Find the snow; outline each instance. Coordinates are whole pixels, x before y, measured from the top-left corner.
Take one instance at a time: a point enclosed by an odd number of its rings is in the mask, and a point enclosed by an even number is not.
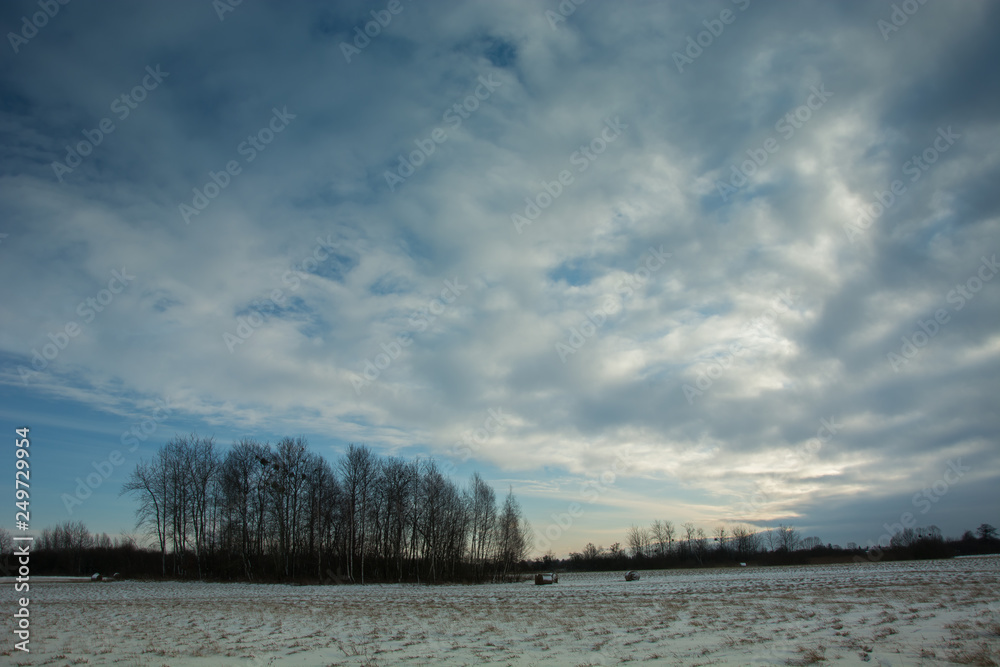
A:
[[[13,650],[13,620],[7,612],[0,664],[240,665],[608,665],[626,662],[691,665],[739,664],[744,665],[805,664],[824,658],[825,664],[880,665],[994,664],[1000,654],[1000,557],[935,561],[787,567],[643,571],[641,581],[624,582],[623,572],[560,574],[559,584],[538,587],[533,584],[420,586],[416,585],[322,586],[122,582],[84,583],[77,580],[33,580],[31,588],[31,654]],[[0,587],[4,609],[13,610],[18,597],[9,578]]]

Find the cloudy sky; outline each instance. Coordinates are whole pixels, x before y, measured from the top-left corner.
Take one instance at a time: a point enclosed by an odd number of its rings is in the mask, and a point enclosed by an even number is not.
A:
[[[0,420],[7,433],[32,428],[32,527],[72,520],[114,534],[133,527],[132,504],[116,495],[131,468],[176,433],[211,435],[224,447],[243,434],[268,439],[301,435],[332,461],[353,441],[382,452],[452,462],[458,480],[479,469],[501,493],[512,486],[545,547],[562,553],[624,540],[626,527],[660,518],[705,528],[740,522],[764,528],[785,522],[828,543],[872,542],[907,514],[952,536],[998,517],[1000,306],[1000,80],[999,5],[986,2],[767,3],[757,0],[705,2],[241,2],[201,0],[175,3],[58,3],[7,2],[0,9],[5,41],[0,59]],[[95,469],[109,474],[95,489],[78,488]],[[0,493],[13,496],[13,456]]]

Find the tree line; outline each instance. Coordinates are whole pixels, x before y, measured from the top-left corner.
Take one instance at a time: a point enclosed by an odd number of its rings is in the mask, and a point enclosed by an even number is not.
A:
[[[556,560],[551,552],[534,563],[535,570],[559,567],[576,570],[644,569],[731,564],[737,562],[763,565],[820,562],[857,562],[887,560],[945,558],[961,555],[1000,553],[1000,541],[997,537],[997,529],[985,522],[974,531],[966,531],[960,539],[945,539],[937,526],[905,528],[891,535],[888,545],[863,547],[851,541],[844,547],[823,543],[817,536],[803,537],[793,526],[780,524],[774,528],[762,531],[746,525],[719,525],[710,535],[689,521],[679,527],[670,521],[656,520],[648,527],[632,525],[626,530],[624,543],[616,542],[607,548],[589,543],[579,552],[571,552],[565,561]]]
[[[458,487],[434,460],[378,456],[365,446],[353,445],[333,464],[310,450],[304,438],[283,438],[274,446],[247,437],[238,441],[223,454],[210,437],[174,436],[149,460],[137,464],[121,491],[137,500],[137,525],[151,535],[157,552],[159,576],[245,580],[306,580],[357,582],[505,581],[515,577],[529,553],[529,526],[512,491],[500,503],[492,487],[475,472],[466,487]]]

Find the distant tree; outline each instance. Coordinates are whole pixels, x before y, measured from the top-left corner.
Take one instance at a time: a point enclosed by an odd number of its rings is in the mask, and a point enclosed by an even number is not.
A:
[[[600,554],[602,550],[591,542],[585,546],[582,554],[582,558],[589,562],[596,561]]]
[[[708,555],[708,537],[702,528],[697,528],[696,533],[696,538],[695,542],[696,546],[696,554],[700,563],[702,563],[704,558]]]
[[[727,551],[728,530],[725,525],[720,525],[715,528],[714,535],[714,540],[716,543],[717,550],[720,554],[725,555]]]
[[[84,526],[70,523],[43,530],[38,540],[38,549],[59,552],[52,557],[56,569],[69,574],[90,566],[93,556],[77,557],[83,549],[121,549],[125,564],[142,560],[147,574],[157,554],[160,575],[257,578],[261,576],[297,579],[307,575],[321,581],[450,581],[512,578],[528,558],[530,528],[511,492],[500,510],[493,489],[475,474],[468,488],[457,487],[432,461],[379,457],[365,446],[351,445],[335,466],[310,451],[304,438],[284,438],[273,448],[246,437],[220,455],[211,439],[194,435],[172,437],[149,462],[139,462],[121,490],[138,501],[137,520],[155,537],[160,553],[137,555],[134,540],[118,545],[105,536],[91,537]],[[555,564],[553,553],[547,563]]]
[[[239,557],[244,576],[250,581],[255,577],[254,563],[262,557],[264,550],[266,519],[269,515],[271,503],[268,499],[272,474],[270,448],[250,438],[243,438],[235,443],[226,455],[219,471],[223,510],[222,523],[225,548]]]
[[[754,532],[752,528],[744,525],[738,525],[732,528],[732,543],[734,544],[737,555],[741,560],[747,560],[756,554],[761,548],[760,538],[758,534]]]
[[[781,547],[779,534],[777,529],[771,529],[766,532],[764,536],[769,551],[776,551]]]
[[[631,552],[633,557],[637,558],[645,555],[644,548],[648,542],[647,531],[643,528],[633,525],[628,529],[627,536],[627,541],[628,547]]]
[[[682,525],[684,532],[684,555],[687,556],[691,555],[694,546],[693,543],[696,533],[696,528],[692,522],[687,522]]]
[[[913,528],[905,528],[894,535],[893,535],[890,541],[890,546],[897,547],[908,547],[914,544],[917,538]]]
[[[146,525],[150,527],[150,532],[154,535],[161,554],[161,576],[166,576],[168,534],[170,527],[170,516],[167,505],[169,488],[169,484],[162,451],[149,463],[140,461],[125,483],[119,495],[132,494],[136,496],[139,504],[136,510],[137,528]]]
[[[188,489],[189,513],[194,540],[194,547],[199,575],[199,579],[203,577],[204,571],[206,552],[210,547],[210,536],[213,529],[212,523],[218,473],[221,462],[219,454],[215,448],[213,438],[202,438],[192,435],[189,442],[187,456],[185,460],[184,481]]]
[[[666,545],[666,551],[669,553],[673,541],[675,536],[675,528],[672,522],[664,520],[662,524],[663,536],[664,534]]]
[[[780,525],[776,528],[778,549],[788,552],[794,551],[798,548],[800,540],[797,531],[791,526]]]
[[[801,545],[802,548],[808,550],[815,548],[822,545],[822,543],[819,537],[811,536],[813,537],[808,537],[802,540]]]
[[[492,550],[492,541],[496,536],[497,513],[495,492],[492,487],[483,480],[479,473],[475,472],[472,477],[470,493],[472,501],[471,507],[472,513],[470,519],[471,540],[470,545],[472,562],[477,571],[477,578],[482,579],[485,575],[485,569],[488,557]]]
[[[500,579],[505,582],[512,577],[517,566],[530,552],[531,546],[528,536],[530,532],[530,528],[523,516],[520,506],[515,497],[511,488],[504,502],[503,508],[498,518],[497,561]]]
[[[134,533],[127,530],[121,530],[119,536],[114,539],[114,548],[122,548],[128,550],[135,550],[139,548],[138,541]]]
[[[369,513],[368,505],[372,495],[372,488],[376,473],[376,462],[371,450],[363,445],[358,446],[351,443],[347,452],[339,461],[339,470],[342,476],[345,495],[345,506],[347,522],[348,556],[348,576],[354,582],[356,575],[364,584],[367,529]],[[440,508],[436,503],[439,499],[438,491],[443,484],[443,480],[432,462],[425,478],[425,499],[431,500],[431,505],[425,508],[432,524],[431,526],[424,525],[425,532],[429,528],[435,537],[438,525],[432,522],[437,518],[435,511]]]
[[[649,530],[649,534],[653,547],[653,552],[656,556],[661,558],[665,555],[667,546],[667,538],[664,524],[659,520],[654,520]]]
[[[976,533],[981,540],[990,540],[996,538],[997,529],[993,526],[987,523],[983,523],[977,528]]]

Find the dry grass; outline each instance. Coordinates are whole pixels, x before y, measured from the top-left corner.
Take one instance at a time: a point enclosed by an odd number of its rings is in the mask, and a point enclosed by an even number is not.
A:
[[[875,632],[874,639],[879,640],[885,639],[887,637],[896,634],[898,634],[898,630],[890,626],[888,626]]]
[[[83,599],[63,607],[47,605],[44,627],[71,627],[51,636],[48,664],[66,664],[86,654],[92,661],[149,667],[191,659],[246,658],[258,665],[290,659],[325,665],[487,664],[506,665],[525,657],[537,664],[578,664],[590,666],[638,662],[687,665],[736,664],[751,654],[759,661],[767,652],[766,664],[817,664],[825,661],[876,662],[874,654],[897,655],[902,664],[953,662],[997,667],[993,654],[1000,654],[1000,605],[986,609],[1000,582],[1000,565],[984,570],[980,560],[974,574],[944,588],[933,583],[952,574],[958,563],[948,563],[946,573],[921,564],[909,569],[859,571],[841,582],[830,570],[790,571],[790,582],[780,584],[781,570],[750,583],[701,573],[654,573],[629,589],[601,575],[588,575],[566,587],[501,586],[421,588],[298,588],[290,593],[271,587],[282,599],[250,608],[232,592],[257,598],[264,589],[178,587],[169,600],[170,586],[144,590],[126,606]],[[0,661],[12,662],[12,652],[0,650]],[[927,595],[937,586],[940,597]],[[952,602],[943,595],[951,588]]]
[[[964,665],[973,665],[979,667],[998,667],[1000,664],[997,659],[997,646],[991,648],[985,641],[972,648],[968,648],[956,650],[949,653],[948,658],[953,662]]]
[[[817,647],[804,647],[800,646],[796,649],[799,653],[798,657],[789,659],[785,664],[800,666],[815,664],[826,660],[824,656],[825,648],[821,645]]]
[[[987,636],[1000,637],[1000,622],[994,621],[977,621],[976,626],[982,629]]]
[[[894,613],[887,611],[882,611],[880,614],[880,620],[876,624],[876,625],[892,623],[898,621],[898,617]]]

